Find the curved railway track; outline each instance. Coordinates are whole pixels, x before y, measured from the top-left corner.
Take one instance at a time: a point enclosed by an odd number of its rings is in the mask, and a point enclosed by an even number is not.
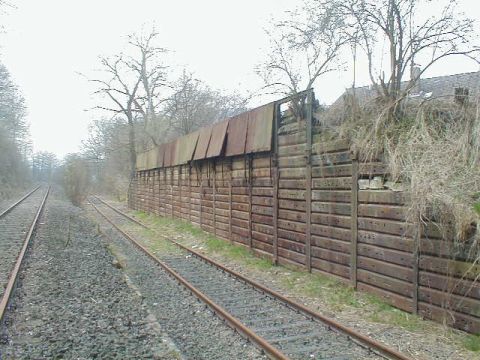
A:
[[[39,191],[40,186],[38,186],[0,213],[0,324],[2,323],[18,277],[22,263],[25,257],[27,249],[49,193],[50,187],[44,192]]]
[[[313,311],[250,279],[229,269],[197,252],[182,245],[160,234],[155,233],[180,248],[180,253],[154,255],[131,235],[120,227],[129,221],[151,230],[148,226],[97,197],[92,197],[89,202],[109,223],[166,271],[212,309],[219,317],[224,319],[229,325],[262,348],[267,354],[276,359],[304,359],[308,358],[349,359],[362,359],[383,358],[408,360],[408,357],[333,320]]]

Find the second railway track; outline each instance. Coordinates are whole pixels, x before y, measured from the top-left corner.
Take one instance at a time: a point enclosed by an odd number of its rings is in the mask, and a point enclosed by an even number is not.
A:
[[[49,192],[49,187],[42,190],[40,185],[28,193],[0,213],[0,323],[2,322],[10,299],[25,255],[33,233]]]
[[[196,252],[168,239],[179,247],[181,251],[152,254],[130,234],[121,227],[131,222],[146,228],[147,226],[97,197],[89,199],[96,210],[121,233],[156,261],[161,266],[215,311],[219,317],[223,318],[234,328],[255,343],[273,358],[288,359],[368,359],[385,358],[406,360],[408,357],[325,317],[287,299],[255,282],[220,265]]]

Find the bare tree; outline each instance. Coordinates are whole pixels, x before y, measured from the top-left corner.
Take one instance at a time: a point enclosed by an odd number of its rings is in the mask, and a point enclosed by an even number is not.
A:
[[[200,80],[195,78],[193,74],[184,70],[181,77],[173,84],[174,93],[167,102],[165,112],[165,116],[169,120],[170,128],[174,135],[185,135],[201,127],[234,115],[246,110],[247,99],[242,97],[237,94],[222,94],[218,91],[212,89]]]
[[[262,77],[266,88],[272,93],[290,95],[312,87],[321,76],[329,72],[338,70],[342,63],[339,56],[341,50],[348,41],[348,35],[344,30],[344,24],[342,16],[337,7],[332,5],[331,1],[321,0],[307,0],[301,9],[288,13],[288,20],[273,23],[273,28],[267,32],[270,39],[270,51],[265,62],[257,66],[257,73]]]
[[[365,52],[368,62],[368,70],[371,81],[379,95],[390,102],[393,116],[401,101],[411,90],[422,74],[438,61],[449,56],[460,55],[472,57],[478,56],[479,48],[472,45],[474,22],[458,12],[457,1],[451,1],[443,7],[428,1],[416,0],[337,0],[335,6],[342,11],[346,23],[354,30],[357,35],[355,39]],[[422,6],[429,11],[427,16],[420,14],[418,10]],[[410,80],[407,86],[403,86],[402,82],[409,72]],[[411,70],[420,62],[421,68],[415,72]],[[388,65],[384,66],[382,62],[384,57],[388,59]]]
[[[144,134],[148,135],[149,140],[155,144],[157,139],[148,132],[147,126],[155,120],[161,97],[160,90],[165,84],[166,68],[162,63],[161,56],[166,50],[155,46],[154,43],[158,33],[154,29],[147,36],[139,35],[133,35],[129,37],[129,44],[136,55],[129,55],[122,53],[109,58],[105,57],[100,59],[102,77],[89,80],[98,86],[94,93],[107,101],[110,105],[99,105],[95,108],[112,113],[112,117],[123,117],[127,122],[129,129],[129,139],[128,143],[130,156],[131,177],[135,174],[136,150],[138,138],[137,130],[139,122],[143,124]]]

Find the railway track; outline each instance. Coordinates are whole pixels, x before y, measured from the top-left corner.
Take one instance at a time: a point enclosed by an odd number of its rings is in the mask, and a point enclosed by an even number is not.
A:
[[[2,323],[18,277],[21,266],[26,254],[27,249],[49,193],[49,186],[44,192],[39,190],[42,187],[38,186],[0,213],[0,323]]]
[[[269,356],[279,359],[314,359],[318,358],[339,359],[362,359],[383,358],[408,360],[408,357],[330,319],[286,298],[279,294],[221,265],[199,253],[180,244],[162,235],[158,234],[179,248],[180,252],[165,253],[154,255],[130,234],[121,228],[125,224],[133,222],[149,230],[146,225],[128,215],[97,197],[90,197],[90,203],[109,223],[166,271],[212,309],[218,316],[226,321],[229,325],[263,349]]]

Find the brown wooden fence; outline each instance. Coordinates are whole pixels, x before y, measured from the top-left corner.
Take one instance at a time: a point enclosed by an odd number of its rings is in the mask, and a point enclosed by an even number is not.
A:
[[[273,121],[271,151],[254,152],[233,156],[224,156],[229,140],[228,130],[222,144],[220,156],[191,161],[184,164],[148,169],[139,169],[130,187],[130,206],[134,209],[186,220],[219,237],[249,247],[254,251],[269,257],[276,263],[288,263],[333,276],[363,291],[376,294],[395,307],[433,319],[473,333],[480,333],[480,265],[469,262],[460,255],[451,256],[452,241],[444,241],[432,223],[418,228],[406,222],[409,198],[408,193],[377,186],[361,190],[358,181],[386,175],[382,162],[361,162],[351,151],[347,141],[322,142],[319,135],[313,135],[311,109],[313,94],[308,94],[306,120],[289,127],[282,125],[285,100],[274,103],[273,120],[267,116],[266,121]]]

